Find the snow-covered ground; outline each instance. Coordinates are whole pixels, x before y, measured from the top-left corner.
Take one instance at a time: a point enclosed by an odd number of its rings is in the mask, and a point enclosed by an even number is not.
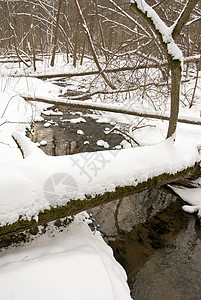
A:
[[[14,222],[18,219],[19,215],[25,218],[37,217],[38,212],[52,205],[62,204],[71,198],[83,198],[85,194],[103,193],[114,190],[115,186],[137,183],[165,171],[173,173],[182,168],[190,166],[201,159],[196,147],[201,143],[201,126],[178,124],[177,137],[174,145],[172,140],[161,142],[165,139],[168,122],[150,120],[140,124],[141,128],[130,132],[138,143],[144,147],[135,149],[131,148],[112,152],[107,150],[101,153],[101,157],[94,156],[93,163],[87,170],[83,169],[85,157],[79,154],[75,156],[74,165],[71,157],[46,157],[40,149],[25,140],[23,135],[30,122],[41,118],[40,113],[49,106],[42,103],[25,102],[20,94],[39,97],[56,97],[64,93],[64,89],[49,82],[44,82],[35,78],[17,77],[19,78],[9,77],[10,73],[15,74],[23,73],[20,69],[12,66],[11,70],[2,66],[0,80],[0,179],[0,217],[1,225]],[[125,272],[114,259],[111,250],[104,242],[98,232],[94,234],[88,228],[87,221],[83,222],[83,214],[76,217],[74,222],[63,232],[56,232],[54,237],[46,234],[37,238],[28,245],[16,248],[12,248],[0,253],[0,274],[1,279],[0,299],[70,299],[74,300],[93,299],[130,299]],[[98,119],[106,119],[110,122],[128,123],[133,128],[140,122],[140,118],[111,113],[105,113]],[[196,105],[190,110],[185,107],[181,107],[181,112],[191,117],[199,117],[201,105],[201,78],[199,78],[196,100]],[[198,189],[196,189],[196,196],[185,191],[179,194],[193,207],[184,209],[192,212],[201,209],[201,199],[197,195]],[[57,189],[59,193],[53,196],[50,183],[62,180],[70,180],[70,187],[64,197],[60,197],[64,191]],[[39,66],[39,72],[54,72],[70,70],[71,66],[61,67],[57,61],[55,70],[48,69],[46,64]],[[20,152],[11,136],[14,131],[19,131],[13,135],[22,145],[26,158],[23,160]],[[94,162],[101,164],[101,170],[97,170],[94,166]],[[108,148],[104,141],[99,141],[100,146]],[[99,97],[94,97],[90,102],[100,101]],[[193,87],[194,79],[189,84],[188,88]],[[141,102],[138,108],[143,108]]]
[[[115,261],[111,248],[104,242],[99,232],[93,233],[88,226],[88,217],[86,213],[81,213],[75,217],[75,220],[61,232],[53,226],[47,229],[46,233],[36,238],[31,242],[21,247],[9,249],[0,254],[0,280],[1,284],[0,293],[0,299],[35,300],[104,300],[127,300],[131,299],[128,287],[126,283],[126,274],[122,267]]]

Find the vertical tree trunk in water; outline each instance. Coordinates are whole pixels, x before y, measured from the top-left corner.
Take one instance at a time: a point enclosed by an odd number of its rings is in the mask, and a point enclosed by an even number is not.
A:
[[[172,58],[170,63],[171,75],[171,105],[170,116],[169,125],[168,129],[167,138],[171,136],[175,133],[177,124],[179,109],[180,92],[181,76],[181,62],[178,60],[172,60]]]

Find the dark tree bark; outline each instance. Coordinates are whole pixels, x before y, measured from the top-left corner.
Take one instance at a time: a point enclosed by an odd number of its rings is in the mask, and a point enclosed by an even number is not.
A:
[[[61,12],[61,8],[63,0],[59,0],[58,5],[57,17],[55,31],[54,38],[53,47],[53,51],[50,65],[51,65],[53,68],[55,59],[56,53],[57,43],[59,30],[60,16]]]
[[[34,21],[31,7],[30,2],[30,0],[28,0],[29,12],[30,12],[31,20],[31,33],[30,31],[31,37],[31,41],[33,56],[33,63],[34,71],[36,71],[36,55],[35,40],[35,36]]]
[[[195,7],[200,1],[201,0],[188,0],[188,1],[184,9],[176,23],[176,24],[174,28],[173,33],[172,35],[175,40],[179,35],[186,22],[187,22],[190,15]]]
[[[176,60],[172,60],[169,64],[170,65],[171,73],[171,101],[170,118],[167,136],[167,138],[174,134],[176,131],[177,124],[179,111],[180,92],[181,74],[181,62]]]

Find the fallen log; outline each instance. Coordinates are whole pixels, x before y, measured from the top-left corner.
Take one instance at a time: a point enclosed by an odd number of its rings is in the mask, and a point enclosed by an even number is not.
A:
[[[91,70],[93,71],[89,71],[66,73],[61,73],[37,74],[38,73],[34,74],[24,75],[28,77],[32,77],[40,79],[62,78],[68,78],[75,77],[88,76],[101,74],[99,70]],[[150,68],[156,69],[167,66],[169,64],[165,63],[161,63],[163,64],[148,64],[133,66],[126,66],[117,68],[109,69],[103,69],[104,73],[110,74],[111,73],[115,73],[128,71],[132,71],[146,69],[152,69]],[[200,56],[198,55],[196,56],[188,57],[184,58],[183,63],[195,63],[199,62]],[[22,76],[20,75],[12,75],[15,77]]]
[[[96,75],[100,74],[100,71],[98,70],[94,70],[90,71],[79,72],[65,73],[61,73],[43,74],[32,74],[27,76],[30,77],[34,77],[40,79],[47,79],[64,77],[67,78],[85,76]],[[142,69],[155,68],[159,68],[166,65],[166,64],[159,65],[155,64],[151,64],[147,65],[131,66],[129,66],[122,67],[111,69],[103,69],[104,73],[116,73],[124,71],[133,71]]]
[[[33,217],[30,221],[26,220],[20,220],[16,222],[11,225],[6,225],[0,228],[0,248],[9,246],[10,244],[22,241],[22,240],[26,239],[26,233],[23,232],[41,225],[45,227],[48,223],[63,218],[74,215],[78,213],[104,204],[133,194],[138,193],[144,190],[154,188],[159,188],[164,185],[173,183],[178,181],[181,179],[188,179],[197,178],[201,175],[200,168],[199,164],[196,163],[193,167],[190,167],[173,175],[166,173],[160,175],[149,179],[135,186],[116,187],[114,192],[107,192],[103,195],[98,195],[94,197],[89,196],[84,200],[72,200],[68,202],[65,206],[53,207],[49,209],[39,213],[37,222]]]
[[[77,100],[73,100],[72,98],[68,100],[68,99],[60,97],[55,100],[55,98],[40,98],[23,95],[20,95],[27,101],[34,101],[57,105],[64,105],[69,107],[73,107],[89,109],[109,112],[126,114],[128,115],[137,116],[145,118],[157,119],[161,120],[165,120],[169,121],[170,117],[169,118],[169,114],[162,114],[155,111],[156,112],[151,112],[147,110],[143,109],[138,109],[128,108],[124,105],[120,106],[112,104],[94,103],[85,102]],[[183,123],[195,125],[201,125],[201,118],[197,117],[191,117],[179,115],[178,120],[178,122]],[[82,96],[77,96],[76,99],[82,99],[82,97],[89,97],[92,95],[90,94],[85,94]],[[113,91],[109,93],[115,93],[115,91]]]
[[[173,146],[173,138],[171,138],[157,145],[120,150],[100,151],[93,153],[86,153],[84,157],[85,162],[87,155],[96,155],[96,160],[93,156],[93,162],[102,160],[103,166],[95,170],[91,168],[86,171],[81,164],[81,159],[83,159],[83,153],[59,157],[51,157],[47,156],[39,149],[19,133],[15,133],[13,136],[19,147],[25,159],[15,163],[1,165],[0,184],[0,192],[1,196],[0,205],[0,247],[5,247],[14,242],[24,239],[25,236],[23,232],[40,225],[45,225],[52,221],[69,216],[120,198],[152,188],[158,188],[163,185],[171,183],[184,178],[196,178],[200,176],[200,155],[197,148]],[[77,194],[70,194],[66,193],[66,182],[62,187],[65,191],[65,197],[58,200],[50,191],[46,189],[47,178],[52,182],[54,174],[61,177],[66,171],[71,175],[63,176],[72,182],[72,178],[76,179],[73,184],[77,189]]]

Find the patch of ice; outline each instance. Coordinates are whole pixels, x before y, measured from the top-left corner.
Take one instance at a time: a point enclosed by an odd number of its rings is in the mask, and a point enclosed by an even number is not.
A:
[[[105,128],[104,133],[107,134],[109,133],[111,129],[109,128]]]
[[[192,213],[198,212],[198,216],[201,217],[201,187],[194,188],[190,188],[180,187],[171,186],[171,187],[174,191],[176,193],[186,202],[191,205],[184,205],[182,208],[185,212]],[[197,183],[201,186],[201,179],[199,178]]]
[[[79,116],[83,115],[83,113],[78,111],[79,112],[70,112],[71,115],[81,115]]]

